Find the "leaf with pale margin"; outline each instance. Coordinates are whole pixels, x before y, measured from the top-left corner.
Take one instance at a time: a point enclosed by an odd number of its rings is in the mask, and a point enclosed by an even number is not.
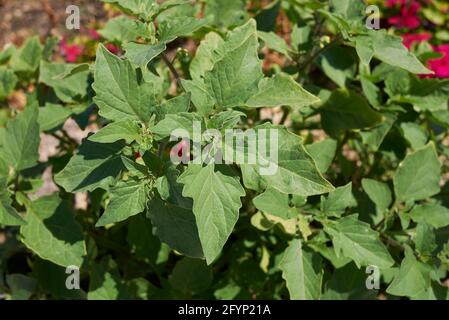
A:
[[[121,141],[109,144],[92,142],[88,140],[84,140],[79,149],[78,153],[74,155],[64,169],[55,176],[55,182],[63,187],[66,191],[70,192],[79,191],[92,191],[98,188],[109,189],[109,187],[116,179],[124,167],[119,153],[126,145]]]
[[[11,196],[7,190],[2,190],[0,193],[0,225],[11,226],[17,226],[26,224],[25,220],[21,217],[14,207],[10,204],[12,203]]]
[[[362,186],[369,198],[373,201],[376,206],[376,208],[379,213],[383,212],[388,209],[392,202],[392,196],[391,191],[389,187],[386,183],[381,182],[371,179],[362,179]]]
[[[200,258],[204,257],[195,220],[195,217],[191,209],[183,208],[177,205],[162,201],[162,200],[156,197],[148,204],[148,211],[147,215],[151,220],[155,233],[160,239],[160,240],[168,245],[173,249],[187,256],[195,258]]]
[[[377,266],[380,268],[387,268],[393,265],[394,261],[388,251],[379,239],[377,233],[366,223],[358,220],[358,215],[354,214],[326,224],[324,229],[331,237],[337,256],[343,255],[350,258],[356,263],[358,267],[372,265]]]
[[[256,32],[256,24],[254,20],[249,20],[246,24],[233,30],[225,41],[223,45],[225,49],[223,53],[215,63],[212,71],[207,71],[204,78],[204,82],[206,90],[216,101],[216,105],[220,108],[227,108],[245,105],[247,100],[258,91],[258,86],[259,80],[263,78],[261,66],[261,62],[258,57],[258,42]]]
[[[112,143],[120,140],[124,140],[128,144],[140,138],[140,128],[138,124],[134,121],[130,120],[124,120],[111,123],[101,129],[96,133],[91,136],[87,139],[93,142],[104,143]]]
[[[138,120],[146,124],[150,119],[155,107],[158,105],[158,88],[157,84],[145,82],[138,75],[136,71],[128,60],[122,60],[108,51],[101,43],[97,51],[97,56],[95,66],[95,81],[92,87],[96,93],[94,101],[98,106],[100,115],[110,120],[119,121],[127,119],[132,120]]]
[[[416,259],[412,250],[408,246],[405,251],[405,257],[401,264],[399,271],[387,289],[387,293],[398,296],[406,296],[411,297],[419,295],[430,288],[431,282],[429,271],[426,266]]]
[[[18,171],[32,167],[37,164],[39,157],[39,153],[38,151],[40,142],[38,116],[38,109],[37,105],[33,103],[25,107],[24,111],[18,114],[16,118],[8,121],[5,129],[0,129],[0,155],[5,161],[9,165]]]
[[[31,250],[44,259],[65,267],[70,266],[76,266],[80,267],[86,254],[86,247],[83,234],[81,227],[76,220],[70,205],[67,201],[61,200],[57,194],[40,198],[35,201],[31,201],[22,196],[22,201],[27,209],[27,214],[25,218],[27,225],[21,226],[20,233],[22,237],[22,242]]]
[[[364,64],[369,64],[372,58],[374,57],[390,65],[402,68],[412,73],[419,74],[432,74],[433,72],[425,67],[402,43],[402,38],[394,35],[388,34],[386,30],[368,30],[365,34],[356,36],[354,40],[356,45],[356,49],[359,56]]]
[[[400,164],[393,178],[394,189],[397,198],[401,201],[414,201],[426,199],[438,193],[440,190],[439,184],[441,176],[441,164],[438,158],[433,141],[426,146],[408,155]]]
[[[344,186],[336,188],[335,190],[331,191],[327,197],[321,196],[321,211],[326,215],[339,217],[345,212],[346,208],[351,208],[357,206],[357,202],[352,192],[352,181]]]
[[[301,240],[295,239],[290,242],[288,247],[283,254],[279,267],[282,271],[282,277],[286,282],[290,297],[291,300],[315,300],[320,298],[321,294],[321,287],[323,279],[322,260],[320,256],[312,251],[303,249]]]
[[[271,130],[277,131],[278,137],[278,141],[272,141],[273,147],[278,149],[278,155],[277,159],[266,152],[261,153],[260,147],[248,148],[248,139],[244,139],[246,144],[244,150],[230,148],[229,141],[226,141],[224,154],[226,160],[231,160],[230,154],[234,154],[233,160],[237,158],[235,153],[240,153],[246,160],[248,155],[255,154],[255,159],[257,159],[258,164],[241,164],[244,184],[248,188],[259,191],[264,190],[269,186],[278,190],[283,193],[304,196],[308,196],[326,193],[332,191],[333,187],[321,174],[316,167],[315,162],[302,145],[300,137],[290,132],[284,126],[273,126],[268,124],[266,125],[258,126],[255,131],[258,136],[259,143],[265,143],[269,144],[273,133]],[[261,169],[273,168],[273,172],[266,172],[273,174],[261,175]],[[261,129],[266,129],[266,140],[259,138],[263,135]],[[271,144],[265,148],[270,151]]]
[[[129,59],[132,63],[143,68],[145,68],[148,64],[151,61],[160,54],[165,51],[166,47],[166,43],[161,43],[153,45],[142,44],[138,43],[131,42],[124,44],[123,48],[125,49],[125,57]]]
[[[231,233],[238,219],[239,214],[239,210],[242,205],[240,198],[244,196],[245,192],[238,179],[238,178],[226,175],[219,171],[215,171],[215,167],[212,163],[204,167],[197,165],[190,165],[183,174],[179,177],[178,181],[184,184],[183,196],[193,198],[193,211],[195,215],[196,221],[203,250],[207,263],[211,264],[219,254]]]
[[[138,181],[131,179],[127,181],[121,181],[109,190],[110,194],[110,201],[107,206],[105,211],[96,224],[96,227],[100,227],[126,220],[130,217],[139,214],[145,210],[149,194],[149,189],[144,181]]]
[[[281,73],[280,73],[270,78],[265,78],[260,81],[258,85],[258,92],[253,95],[246,103],[247,106],[252,108],[263,107],[289,106],[298,108],[301,107],[313,105],[321,101],[320,99],[302,88],[300,84],[295,81],[291,76]]]
[[[318,169],[321,173],[325,173],[331,165],[334,158],[336,154],[337,146],[337,141],[333,139],[324,139],[326,140],[319,141],[305,146],[307,152],[311,155],[315,162]]]
[[[2,66],[0,68],[0,100],[3,100],[10,95],[16,86],[18,79],[14,72],[13,71]]]

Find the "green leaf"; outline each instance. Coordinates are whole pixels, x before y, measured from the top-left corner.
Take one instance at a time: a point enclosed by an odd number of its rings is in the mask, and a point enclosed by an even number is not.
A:
[[[209,287],[211,283],[213,278],[212,269],[206,265],[204,260],[188,258],[183,258],[182,260],[178,261],[174,268],[172,273],[169,277],[168,281],[173,288],[183,293],[188,294],[192,294],[199,293],[205,291]]]
[[[392,202],[392,195],[389,186],[385,183],[370,179],[362,179],[362,186],[364,190],[368,196],[374,203],[379,213],[384,212],[388,209]]]
[[[198,82],[201,82],[206,72],[212,70],[215,62],[218,57],[216,50],[223,46],[224,41],[220,35],[214,32],[209,32],[205,37],[200,43],[197,50],[195,55],[191,62],[189,69],[192,79]]]
[[[199,115],[195,113],[182,112],[177,114],[170,114],[166,115],[166,117],[150,130],[155,134],[157,139],[162,139],[170,136],[173,134],[174,136],[177,130],[182,130],[186,131],[189,135],[189,137],[193,137],[193,133],[194,123],[197,122],[202,123],[202,119]]]
[[[6,281],[11,291],[11,300],[28,300],[36,290],[36,279],[20,274],[11,274],[6,276]]]
[[[387,289],[387,293],[398,296],[406,296],[411,297],[419,295],[430,288],[431,282],[429,271],[421,262],[417,261],[412,250],[407,246],[405,253],[405,257],[401,264],[398,274],[394,278],[392,282]]]
[[[71,116],[72,112],[70,109],[58,104],[47,103],[44,107],[39,108],[39,115],[38,120],[41,131],[49,131],[64,124],[65,121]]]
[[[0,134],[0,155],[8,165],[12,166],[17,172],[34,166],[37,164],[39,157],[39,152],[38,152],[40,140],[39,132],[38,113],[38,107],[34,104],[29,104],[23,112],[19,113],[15,119],[9,120],[5,129],[1,129]]]
[[[7,63],[10,59],[16,52],[16,50],[17,50],[15,46],[11,44],[6,48],[4,50],[0,51],[0,64],[2,64]]]
[[[330,280],[326,284],[326,289],[322,297],[323,300],[372,300],[377,299],[378,291],[376,290],[370,290],[366,288],[366,281],[368,275],[363,268],[357,268],[354,262],[338,268],[334,271]]]
[[[155,1],[151,0],[150,1],[146,0],[101,0],[102,2],[109,3],[117,4],[120,8],[122,10],[128,13],[136,15],[142,15],[146,18],[151,18],[151,13],[156,13],[155,10],[156,5]]]
[[[79,149],[78,153],[72,157],[64,169],[55,176],[55,182],[63,187],[66,191],[70,192],[79,191],[92,191],[98,188],[108,189],[111,184],[115,181],[123,168],[123,164],[120,157],[119,153],[125,146],[121,141],[109,144],[92,142],[88,140],[84,140]]]
[[[321,108],[322,124],[324,129],[331,135],[336,135],[347,130],[360,129],[372,127],[380,123],[383,119],[381,114],[373,110],[365,99],[361,96],[352,91],[344,90],[339,90],[333,91],[331,96]]]
[[[215,104],[215,100],[213,96],[208,92],[203,82],[198,81],[186,80],[182,79],[181,82],[184,89],[191,95],[192,101],[196,108],[196,109],[200,115],[207,115],[212,112]]]
[[[344,17],[349,20],[361,21],[364,17],[365,5],[363,0],[331,0],[330,2],[332,9],[335,13],[340,14]]]
[[[327,197],[322,196],[321,201],[321,210],[325,215],[332,216],[336,216],[338,217],[345,212],[346,208],[349,208],[357,206],[357,202],[355,198],[352,193],[352,181],[344,186],[336,188],[335,190],[331,191]]]
[[[233,30],[224,43],[221,56],[215,63],[213,69],[205,74],[204,81],[206,90],[215,100],[218,107],[222,109],[245,105],[246,101],[254,94],[258,91],[258,84],[263,75],[261,67],[261,63],[258,57],[258,43],[256,31],[256,24],[254,20],[250,20],[244,25]]]
[[[206,0],[205,17],[210,18],[213,22],[214,25],[220,28],[228,28],[234,26],[240,25],[246,21],[248,17],[248,13],[246,12],[245,7],[246,3],[242,0],[236,0],[232,1],[226,0]]]
[[[190,108],[191,95],[187,93],[188,94],[183,94],[168,100],[164,102],[161,109],[163,114],[175,114],[183,112],[188,112]]]
[[[237,178],[226,175],[219,171],[215,171],[215,166],[212,164],[202,167],[198,165],[190,165],[183,174],[179,177],[178,181],[184,184],[183,196],[193,198],[193,210],[198,228],[201,243],[207,263],[211,264],[221,252],[222,248],[230,235],[238,219],[240,206],[242,206],[240,198],[245,195],[245,191]]]
[[[112,42],[124,43],[133,41],[140,37],[146,38],[151,36],[150,32],[147,28],[146,24],[142,23],[141,21],[135,20],[123,15],[111,19],[108,21],[103,29],[99,30],[99,33],[106,39]]]
[[[62,101],[66,103],[75,103],[81,101],[87,94],[89,71],[88,69],[62,78],[60,76],[73,71],[75,65],[59,63],[49,63],[45,61],[41,61],[40,66],[39,82],[47,85],[53,88],[57,97]]]
[[[139,214],[132,218],[131,218],[128,226],[127,241],[130,247],[131,253],[136,255],[139,258],[148,261],[157,265],[166,262],[169,256],[170,248],[166,245],[161,243],[158,237],[153,234],[153,227],[150,220],[143,215]]]
[[[16,226],[23,225],[26,223],[24,220],[12,206],[11,203],[11,196],[7,190],[2,190],[0,193],[0,224],[7,226]]]
[[[265,78],[260,81],[258,87],[258,92],[251,96],[246,103],[247,106],[252,108],[263,107],[289,106],[298,108],[300,107],[309,106],[320,102],[319,98],[313,95],[301,87],[291,76],[281,73],[280,73],[270,78]]]
[[[334,46],[321,55],[318,61],[321,68],[326,76],[334,82],[341,88],[346,88],[346,84],[349,80],[353,79],[356,73],[357,67],[356,60],[356,56],[353,49],[346,47],[338,46]]]
[[[413,149],[418,149],[425,146],[428,140],[426,133],[424,132],[418,124],[410,122],[409,123],[405,122],[401,123],[401,127],[403,134],[405,138],[410,144]]]
[[[57,194],[41,198],[33,202],[22,196],[22,200],[27,208],[27,214],[25,219],[28,224],[21,226],[20,233],[24,244],[43,259],[48,260],[63,267],[72,266],[80,267],[86,254],[86,247],[83,234],[81,227],[75,219],[75,215],[71,208],[70,204],[66,201],[61,200]]]
[[[286,220],[291,218],[289,212],[291,208],[289,204],[289,194],[284,194],[272,188],[268,188],[265,192],[259,195],[253,199],[253,203],[257,209],[269,214],[282,218]]]
[[[149,189],[144,181],[137,181],[131,179],[127,181],[121,181],[109,190],[110,194],[110,201],[107,206],[105,211],[96,224],[96,227],[100,227],[126,220],[130,217],[139,214],[145,210],[147,201],[148,201]]]
[[[191,210],[192,206],[192,199],[183,197],[182,194],[183,185],[177,182],[180,173],[174,165],[167,168],[164,175],[160,177],[156,180],[156,187],[161,198],[166,201],[170,203],[178,206],[185,209]]]
[[[416,228],[416,232],[414,237],[415,245],[415,249],[421,256],[426,257],[431,257],[433,252],[438,246],[437,244],[435,231],[433,227],[428,224],[424,222],[419,222]]]
[[[214,115],[210,118],[210,119],[208,124],[213,128],[215,128],[219,130],[234,129],[239,122],[240,122],[242,117],[246,117],[246,114],[235,110],[227,110]]]
[[[413,54],[408,51],[406,47],[402,43],[402,38],[394,35],[388,34],[386,30],[377,30],[379,31],[370,30],[365,32],[366,33],[355,37],[356,49],[359,56],[364,64],[369,64],[372,58],[374,57],[387,64],[401,68],[416,74],[432,74],[433,72],[425,67]]]
[[[379,124],[369,129],[363,130],[359,132],[362,138],[363,143],[369,147],[373,151],[377,151],[381,145],[387,135],[393,126],[396,120],[396,116],[385,114],[384,117],[385,120]]]
[[[439,160],[433,143],[429,143],[428,145],[408,155],[400,164],[394,176],[393,180],[396,197],[401,201],[414,201],[426,199],[438,193],[440,190],[439,184],[441,176],[441,164]]]
[[[16,86],[18,79],[17,77],[13,71],[2,66],[0,68],[0,100],[3,100],[9,96],[12,92]]]
[[[99,264],[94,264],[91,271],[89,286],[89,291],[87,296],[88,300],[125,300],[130,298],[129,294],[124,283],[116,269],[117,267],[115,262],[109,257],[105,259]]]
[[[326,224],[324,229],[331,237],[338,257],[343,251],[343,255],[352,259],[358,267],[372,265],[381,268],[387,268],[393,265],[394,261],[385,247],[379,239],[377,233],[370,228],[369,224],[358,220],[358,215],[354,214]]]
[[[53,263],[49,261],[40,259],[36,259],[33,264],[33,275],[38,281],[38,285],[40,289],[45,291],[49,293],[58,299],[73,299],[86,300],[86,294],[83,289],[75,290],[68,290],[66,286],[66,281],[69,274],[66,273],[66,267],[62,267]]]
[[[161,43],[154,45],[141,44],[132,42],[128,42],[122,47],[126,50],[125,57],[127,58],[134,64],[143,68],[146,68],[149,62],[151,61],[160,54],[166,50],[166,43]]]
[[[300,137],[288,131],[285,127],[265,125],[257,127],[256,133],[262,129],[266,129],[269,137],[273,138],[273,132],[277,132],[277,141],[271,141],[270,146],[267,150],[271,149],[271,143],[274,143],[273,149],[277,147],[278,154],[277,159],[266,152],[261,153],[260,148],[253,145],[254,149],[245,145],[243,152],[245,156],[256,154],[257,164],[241,164],[244,184],[248,188],[255,190],[263,190],[270,186],[285,194],[293,194],[303,196],[307,196],[326,193],[334,189],[332,185],[326,180],[322,176],[316,167],[314,162],[301,143]],[[267,143],[272,139],[265,139],[264,134],[259,133],[259,145]],[[229,151],[225,149],[225,159],[229,160]],[[267,175],[260,174],[265,168]],[[242,152],[240,149],[235,152]]]
[[[89,136],[88,140],[93,142],[104,143],[112,143],[120,140],[124,140],[128,144],[130,144],[134,141],[140,139],[140,128],[138,124],[134,121],[128,120],[124,120],[111,123],[101,129],[93,135]]]
[[[428,111],[435,112],[441,110],[447,110],[448,106],[449,86],[449,80],[420,78],[405,71],[393,69],[386,77],[385,82],[386,89],[385,90],[390,97],[392,101],[412,104],[415,110],[420,111]]]
[[[445,227],[449,225],[449,208],[443,206],[439,204],[433,203],[428,204],[424,204],[415,206],[408,214],[413,221],[418,222],[424,222],[430,225],[435,228],[441,228]]]
[[[331,165],[336,153],[337,145],[337,141],[332,139],[324,139],[326,140],[319,141],[305,146],[306,150],[312,157],[315,162],[318,169],[321,173],[325,173]]]
[[[191,209],[186,209],[179,206],[178,205],[165,202],[155,197],[148,205],[148,215],[155,229],[155,234],[159,237],[161,241],[165,243],[175,250],[178,251],[184,255],[194,258],[201,258],[204,256],[199,237],[194,215]]]
[[[43,51],[43,47],[40,42],[38,37],[36,36],[31,38],[27,39],[20,49],[16,51],[9,62],[10,66],[15,72],[27,74],[32,74],[36,72],[39,67],[39,64],[42,57]]]
[[[295,300],[315,300],[320,298],[321,294],[321,287],[323,278],[322,261],[319,255],[311,251],[303,249],[301,240],[295,239],[290,242],[288,247],[285,251],[280,262],[279,267],[282,271],[282,277],[286,282],[288,290],[290,294],[290,299]]]
[[[128,60],[122,60],[111,53],[101,44],[97,52],[97,56],[95,66],[95,80],[93,87],[96,93],[94,101],[99,107],[99,113],[106,118],[114,121],[127,120],[139,120],[146,124],[150,120],[153,109],[157,104],[157,84],[144,82],[144,80],[138,77],[137,73]]]
[[[168,43],[176,39],[176,38],[189,35],[207,24],[207,19],[200,19],[192,17],[182,16],[184,17],[175,17],[171,19],[164,20],[159,24],[158,29],[159,38],[160,42]]]
[[[291,55],[290,55],[293,51],[284,39],[273,32],[268,32],[258,31],[258,36],[265,44],[269,49],[276,51],[284,55],[290,59],[292,59]]]

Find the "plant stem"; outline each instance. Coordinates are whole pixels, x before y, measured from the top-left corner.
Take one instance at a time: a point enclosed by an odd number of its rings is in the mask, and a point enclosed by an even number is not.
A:
[[[336,36],[331,42],[327,44],[323,47],[321,48],[313,54],[305,61],[298,67],[298,71],[302,71],[308,67],[308,66],[314,62],[316,58],[317,58],[322,54],[335,45],[341,42],[342,38],[341,39],[341,35]]]
[[[164,53],[161,55],[162,59],[169,69],[170,71],[173,75],[176,81],[178,86],[181,88],[183,88],[181,82],[180,76],[178,72],[174,66],[173,65],[173,64]]]

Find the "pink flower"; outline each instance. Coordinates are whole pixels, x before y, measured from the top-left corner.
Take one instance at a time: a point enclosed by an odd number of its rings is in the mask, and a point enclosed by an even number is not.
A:
[[[441,78],[449,78],[449,44],[444,44],[434,47],[435,51],[443,54],[443,57],[437,59],[433,59],[429,60],[428,64],[430,69],[434,71],[435,73],[434,77]]]
[[[120,50],[119,49],[119,48],[114,45],[110,43],[108,44],[105,45],[105,46],[110,52],[114,54],[118,54]]]
[[[61,53],[65,58],[67,62],[72,63],[76,62],[79,56],[81,56],[83,52],[83,47],[76,44],[68,44],[66,40],[66,38],[63,38],[60,43],[60,47]]]
[[[88,29],[88,33],[90,37],[94,40],[98,40],[102,37],[101,36],[95,29]]]
[[[407,2],[407,0],[386,0],[386,2],[385,6],[388,7],[394,7],[399,4],[400,5],[402,6],[406,4]]]
[[[421,5],[415,1],[410,2],[412,3],[401,6],[400,15],[391,17],[388,19],[388,23],[398,28],[403,28],[414,29],[420,26],[421,21],[417,14],[421,8]]]
[[[429,33],[421,33],[419,34],[404,34],[402,35],[403,41],[403,43],[409,50],[411,47],[414,43],[419,43],[421,42],[430,40],[432,37],[433,36]]]

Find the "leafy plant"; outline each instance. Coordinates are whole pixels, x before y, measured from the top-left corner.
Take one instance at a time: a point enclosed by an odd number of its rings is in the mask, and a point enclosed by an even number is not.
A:
[[[448,299],[449,235],[448,168],[449,80],[433,78],[421,55],[413,55],[391,31],[366,29],[365,3],[357,0],[257,1],[146,1],[102,0],[123,13],[107,22],[99,34],[124,52],[118,56],[99,43],[95,60],[77,64],[55,62],[51,38],[43,44],[35,37],[27,40],[20,48],[11,47],[0,53],[0,94],[3,126],[0,130],[0,289],[6,298],[107,299],[165,299],[188,298],[219,299],[365,299],[381,298]],[[231,129],[257,133],[276,132],[269,148],[277,154],[276,160],[246,141],[241,149],[215,138]],[[70,117],[81,128],[97,128],[79,144],[63,126]],[[209,160],[223,154],[225,162],[173,162],[174,158],[190,159],[199,147]],[[72,291],[66,287],[67,267],[80,269],[80,288]],[[25,110],[8,108],[13,90],[27,93]],[[56,152],[48,157],[41,155],[46,136],[57,140]],[[269,175],[261,173],[268,165],[277,169]],[[203,141],[190,145],[198,130]],[[260,161],[230,161],[251,156]],[[373,279],[374,288],[366,285]]]

